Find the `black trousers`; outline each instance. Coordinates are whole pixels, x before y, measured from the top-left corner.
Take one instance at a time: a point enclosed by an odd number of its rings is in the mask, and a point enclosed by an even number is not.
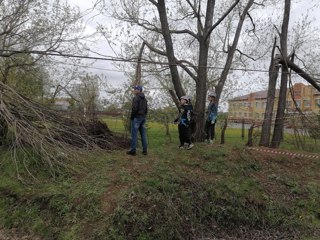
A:
[[[191,142],[191,132],[190,128],[184,125],[180,124],[178,125],[179,135],[180,145],[184,145],[184,143],[186,143],[190,144]]]
[[[213,140],[215,137],[215,123],[212,124],[211,121],[206,121],[205,126],[205,131],[206,139],[209,140]]]

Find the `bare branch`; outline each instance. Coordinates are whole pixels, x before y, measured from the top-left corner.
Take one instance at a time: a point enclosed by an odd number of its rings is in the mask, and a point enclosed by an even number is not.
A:
[[[139,38],[143,39],[144,42],[150,50],[158,54],[163,56],[167,56],[167,53],[164,51],[156,48],[141,37]]]
[[[279,37],[281,37],[281,33],[277,27],[276,25],[273,25],[276,30],[277,34],[278,32]]]
[[[196,68],[189,62],[184,60],[185,61],[180,61],[176,59],[177,66],[178,64],[189,76],[197,82],[198,81],[198,77],[190,71],[188,67],[182,63],[187,63],[189,65],[194,69]],[[197,73],[197,70],[196,71]]]
[[[149,0],[149,2],[150,2],[156,6],[158,6],[158,3],[157,2],[153,0]]]
[[[190,1],[191,0],[186,0],[189,5],[193,11],[194,15],[197,19],[197,24],[199,32],[203,32],[204,30],[203,24],[202,23],[200,14],[201,8],[200,9],[201,5],[201,1],[199,1],[198,10],[196,8]]]
[[[183,29],[185,30],[170,30],[170,33],[179,34],[188,34],[197,39],[198,39],[198,35],[191,31],[187,29]]]
[[[242,55],[254,61],[258,60],[256,59],[255,59],[252,57],[242,52],[238,49],[234,49]]]
[[[249,30],[249,33],[252,32],[255,34],[256,37],[255,28],[256,30],[255,24],[250,14],[248,12],[247,15],[249,18],[253,26],[253,29]]]
[[[239,2],[241,0],[236,0],[234,4],[229,8],[217,22],[210,28],[205,37],[205,40],[207,40],[213,30],[224,20],[235,7]]]

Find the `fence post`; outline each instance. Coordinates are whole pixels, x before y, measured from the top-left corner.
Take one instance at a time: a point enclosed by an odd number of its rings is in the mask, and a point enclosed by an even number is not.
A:
[[[241,134],[242,140],[244,140],[245,134],[245,127],[244,123],[245,125],[245,121],[246,120],[242,119],[242,130]]]

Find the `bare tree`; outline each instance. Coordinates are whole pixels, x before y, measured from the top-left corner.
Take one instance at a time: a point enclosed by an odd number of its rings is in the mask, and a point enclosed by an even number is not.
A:
[[[244,4],[239,5],[239,0],[229,2],[223,10],[215,14],[216,5],[216,1],[212,0],[202,1],[169,2],[164,0],[151,0],[138,3],[135,2],[122,0],[120,4],[124,13],[115,12],[113,16],[122,21],[126,21],[133,25],[140,26],[147,32],[151,32],[162,35],[164,43],[155,44],[155,41],[151,42],[144,38],[146,44],[151,51],[167,58],[168,63],[175,92],[178,97],[185,94],[179,74],[178,67],[186,72],[189,78],[194,80],[196,94],[195,109],[196,120],[197,124],[195,136],[197,140],[202,140],[204,136],[203,129],[207,86],[208,80],[208,64],[211,36],[214,31],[238,5],[237,10],[241,11],[237,28],[232,45],[227,49],[228,55],[225,70],[222,74],[218,89],[219,97],[222,90],[231,66],[233,57],[239,40],[242,27],[246,16],[254,1],[249,0]],[[183,52],[191,53],[194,59],[190,60],[182,58],[181,50],[177,55],[177,50],[180,46],[175,42],[179,39],[184,39],[189,42],[189,46],[193,46],[196,42],[197,51],[189,51],[183,48]],[[147,6],[147,2],[156,7],[157,13],[154,18],[148,18],[143,15],[144,11],[152,12],[151,8]],[[178,13],[181,17],[176,16],[174,21],[168,5],[178,6]],[[141,17],[138,13],[141,12]]]
[[[259,144],[261,146],[269,147],[272,122],[273,112],[274,103],[276,95],[276,86],[278,75],[278,73],[280,68],[279,59],[280,61],[279,56],[275,57],[275,52],[277,40],[275,37],[271,55],[271,60],[269,68],[269,83],[267,96],[267,100],[265,113],[263,123],[262,125],[261,136]]]
[[[286,61],[282,66],[281,80],[278,105],[273,136],[270,147],[274,148],[278,148],[282,139],[283,135],[284,119],[285,115],[286,101],[287,91],[288,79],[289,69]],[[288,54],[287,48],[288,32],[290,13],[291,0],[285,0],[285,4],[284,11],[282,26],[280,37],[280,54],[286,58]]]

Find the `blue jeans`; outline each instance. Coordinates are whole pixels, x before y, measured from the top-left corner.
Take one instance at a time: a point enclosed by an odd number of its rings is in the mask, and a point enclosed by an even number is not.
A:
[[[209,122],[208,119],[205,124],[205,130],[206,140],[213,140],[215,137],[215,123],[212,124],[210,120]]]
[[[135,119],[131,120],[131,151],[136,151],[137,139],[138,135],[138,131],[140,132],[142,144],[143,150],[145,153],[147,150],[147,145],[146,130],[145,126],[146,120],[145,118],[133,118]]]

